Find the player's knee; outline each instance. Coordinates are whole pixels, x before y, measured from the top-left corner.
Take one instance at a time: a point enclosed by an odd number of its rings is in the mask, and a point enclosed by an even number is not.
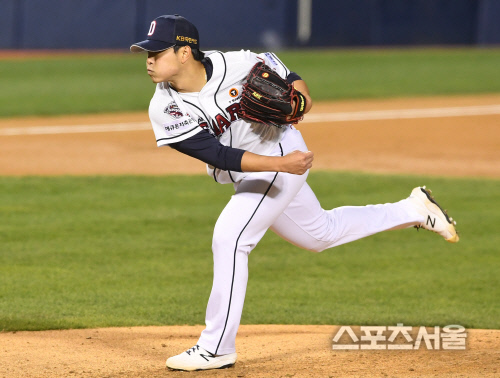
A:
[[[219,251],[233,250],[234,251],[237,241],[236,237],[222,230],[220,231],[216,228],[214,231],[212,242],[212,250],[215,254]]]
[[[317,240],[313,242],[310,241],[307,243],[300,244],[294,243],[298,247],[310,252],[320,253],[321,252],[328,248],[328,247],[324,242]]]
[[[307,245],[307,250],[308,250],[312,252],[319,253],[324,251],[335,246],[336,244],[336,240],[334,239],[330,240],[328,239],[317,239]]]
[[[312,246],[307,249],[311,252],[319,253],[325,251],[323,250],[327,249],[327,245],[326,247],[323,243],[319,243]]]
[[[228,240],[222,236],[224,235],[218,235],[214,233],[212,241],[212,250],[214,253],[224,247],[224,245],[228,245],[229,240]]]
[[[248,255],[255,246],[255,243],[250,240],[246,240],[244,236],[234,235],[223,230],[218,230],[217,227],[214,231],[212,243],[212,250],[214,254],[233,254],[236,252],[240,252],[244,253]]]
[[[218,239],[214,239],[212,242],[212,251],[214,255],[223,256],[227,256],[232,255],[237,252],[242,253],[249,255],[253,247],[247,244],[241,243],[234,240]]]

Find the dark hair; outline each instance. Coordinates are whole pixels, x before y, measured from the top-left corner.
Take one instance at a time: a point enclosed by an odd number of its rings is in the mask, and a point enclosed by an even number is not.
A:
[[[191,49],[193,57],[195,60],[196,61],[202,61],[203,58],[204,60],[204,53],[201,51],[197,49],[193,49],[193,48]],[[175,45],[174,48],[174,52],[177,53],[178,51],[182,46]]]

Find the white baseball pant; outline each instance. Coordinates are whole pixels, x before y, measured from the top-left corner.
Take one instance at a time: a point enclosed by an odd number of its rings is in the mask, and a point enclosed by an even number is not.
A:
[[[221,355],[235,352],[235,340],[242,313],[248,277],[248,256],[266,232],[270,228],[284,239],[304,249],[318,252],[386,230],[408,227],[423,221],[422,216],[417,213],[407,199],[394,203],[363,206],[346,206],[327,211],[323,210],[314,193],[306,182],[308,172],[302,176],[283,173],[261,172],[248,174],[242,181],[235,184],[235,193],[219,217],[215,226],[212,245],[214,264],[213,285],[206,312],[206,326],[197,344],[211,353]],[[308,151],[299,130],[291,128],[286,130],[282,141],[272,155],[283,155],[296,150]]]

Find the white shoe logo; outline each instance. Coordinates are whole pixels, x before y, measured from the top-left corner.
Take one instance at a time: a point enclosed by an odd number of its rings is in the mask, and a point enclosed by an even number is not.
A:
[[[428,214],[428,216],[426,224],[427,226],[430,223],[433,229],[435,226],[436,218],[434,218],[434,222]]]

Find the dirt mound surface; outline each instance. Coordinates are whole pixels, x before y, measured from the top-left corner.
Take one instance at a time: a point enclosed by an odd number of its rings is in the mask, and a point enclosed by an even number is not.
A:
[[[417,350],[400,351],[390,350],[340,350],[332,350],[332,339],[338,330],[335,326],[265,325],[242,325],[237,338],[238,359],[236,365],[229,369],[192,373],[188,376],[219,377],[320,377],[405,376],[492,377],[500,375],[500,331],[490,330],[469,330],[466,350],[426,350],[423,345]],[[166,370],[165,359],[195,345],[203,326],[169,326],[165,327],[141,327],[7,333],[0,334],[0,348],[3,352],[0,367],[0,377],[141,377],[185,376],[189,373]]]

